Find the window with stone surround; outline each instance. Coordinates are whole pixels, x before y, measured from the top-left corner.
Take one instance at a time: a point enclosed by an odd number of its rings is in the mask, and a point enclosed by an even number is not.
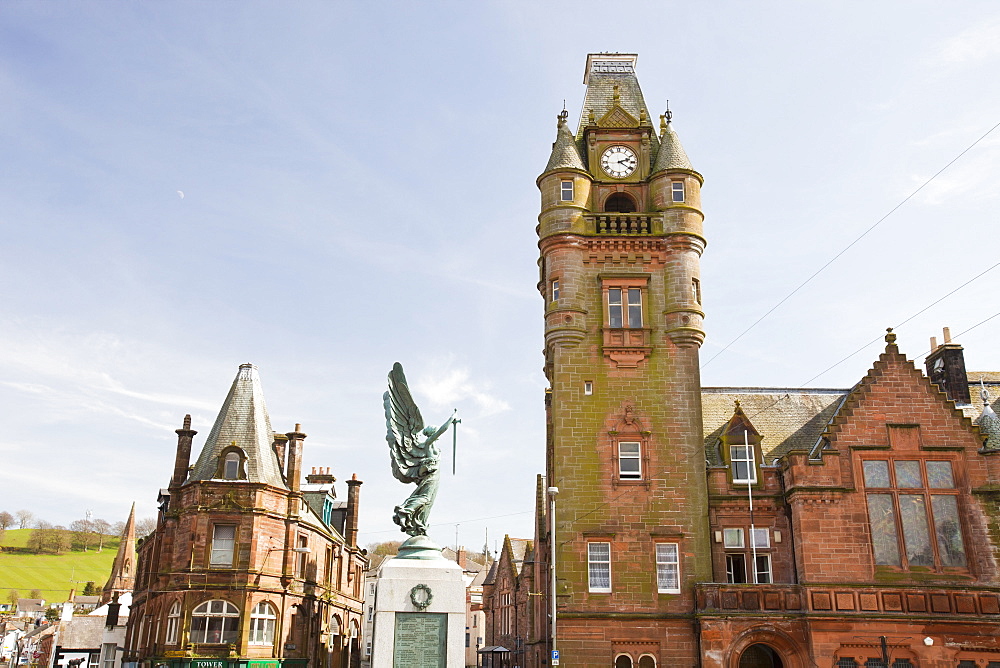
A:
[[[181,605],[179,601],[175,601],[170,608],[167,617],[165,643],[171,645],[177,644],[178,640],[178,634],[181,611]]]
[[[615,329],[628,328],[628,329],[641,328],[643,320],[642,315],[642,289],[635,287],[624,288],[620,287],[610,287],[608,291],[607,301],[608,305],[608,326]]]
[[[574,201],[574,182],[571,180],[562,180],[560,189],[561,201],[565,202]]]
[[[866,495],[875,565],[924,570],[964,569],[968,567],[958,507],[958,495],[952,461],[928,459],[910,456],[906,458],[869,459],[862,461],[862,472]]]
[[[652,350],[650,330],[645,327],[649,277],[646,273],[623,274],[609,273],[600,275],[604,314],[603,331],[603,353],[619,368],[635,368]]]
[[[228,524],[218,524],[213,527],[213,535],[210,562],[210,566],[229,568],[233,567],[233,563],[236,534],[236,525]]]
[[[683,181],[673,181],[671,185],[672,202],[677,203],[685,202],[685,189]]]
[[[657,593],[680,593],[679,574],[679,556],[678,543],[663,543],[655,545],[656,553]]]
[[[277,617],[275,608],[266,602],[260,602],[253,609],[250,616],[250,632],[248,641],[250,645],[273,645],[274,639],[275,626]]]
[[[211,600],[203,603],[195,608],[192,613],[190,641],[196,644],[220,644],[236,642],[238,636],[239,616],[239,611],[233,604],[223,600]]]
[[[610,565],[611,561],[610,542],[590,542],[588,546],[588,559],[589,591],[596,593],[611,593],[611,572]]]
[[[619,478],[623,480],[637,480],[642,479],[641,452],[641,444],[638,442],[618,442],[618,460]]]

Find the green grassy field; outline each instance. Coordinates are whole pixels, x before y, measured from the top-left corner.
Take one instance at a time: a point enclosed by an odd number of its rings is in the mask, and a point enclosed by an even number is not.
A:
[[[102,587],[109,577],[119,542],[117,537],[105,539],[103,551],[97,552],[95,547],[88,551],[71,551],[62,555],[34,554],[16,550],[25,546],[30,534],[30,529],[8,530],[0,544],[5,549],[0,554],[0,601],[6,602],[10,590],[17,590],[22,598],[28,598],[32,589],[39,589],[45,601],[60,602],[65,600],[72,588],[80,594],[88,581],[93,581],[98,588]]]

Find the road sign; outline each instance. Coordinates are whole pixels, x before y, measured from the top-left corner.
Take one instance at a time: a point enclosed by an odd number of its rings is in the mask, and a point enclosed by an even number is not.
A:
[[[559,650],[552,650],[551,665],[555,666],[559,666]]]

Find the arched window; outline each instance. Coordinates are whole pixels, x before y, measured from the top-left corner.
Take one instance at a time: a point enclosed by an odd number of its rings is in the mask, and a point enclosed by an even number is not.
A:
[[[179,601],[175,601],[170,608],[167,617],[165,644],[176,644],[178,641],[178,632],[181,613],[181,605]]]
[[[652,655],[646,654],[640,657],[638,663],[638,668],[656,668],[656,660]]]
[[[620,192],[612,194],[605,202],[604,209],[605,212],[612,212],[629,213],[637,211],[637,206],[635,200],[627,193]]]
[[[621,654],[615,657],[614,668],[633,668],[633,663],[631,657],[627,654]]]
[[[239,610],[229,602],[221,600],[211,600],[203,603],[194,609],[192,613],[191,630],[191,642],[201,644],[217,644],[236,642],[239,623]]]
[[[268,602],[260,602],[253,608],[250,618],[250,627],[249,644],[254,645],[273,645],[276,619],[275,609]]]

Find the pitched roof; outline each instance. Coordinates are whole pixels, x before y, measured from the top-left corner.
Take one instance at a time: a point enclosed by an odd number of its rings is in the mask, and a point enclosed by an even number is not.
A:
[[[790,450],[811,449],[817,442],[848,393],[847,389],[757,388],[707,387],[702,389],[703,427],[707,460],[714,465],[722,464],[718,452],[719,437],[733,415],[735,402],[739,401],[743,411],[762,436],[761,448],[766,462],[782,456]]]
[[[264,400],[261,383],[256,367],[251,364],[242,364],[188,480],[209,480],[214,478],[219,466],[219,457],[223,449],[235,443],[246,454],[246,465],[247,481],[268,484],[278,487],[286,487],[273,446],[274,435]]]

